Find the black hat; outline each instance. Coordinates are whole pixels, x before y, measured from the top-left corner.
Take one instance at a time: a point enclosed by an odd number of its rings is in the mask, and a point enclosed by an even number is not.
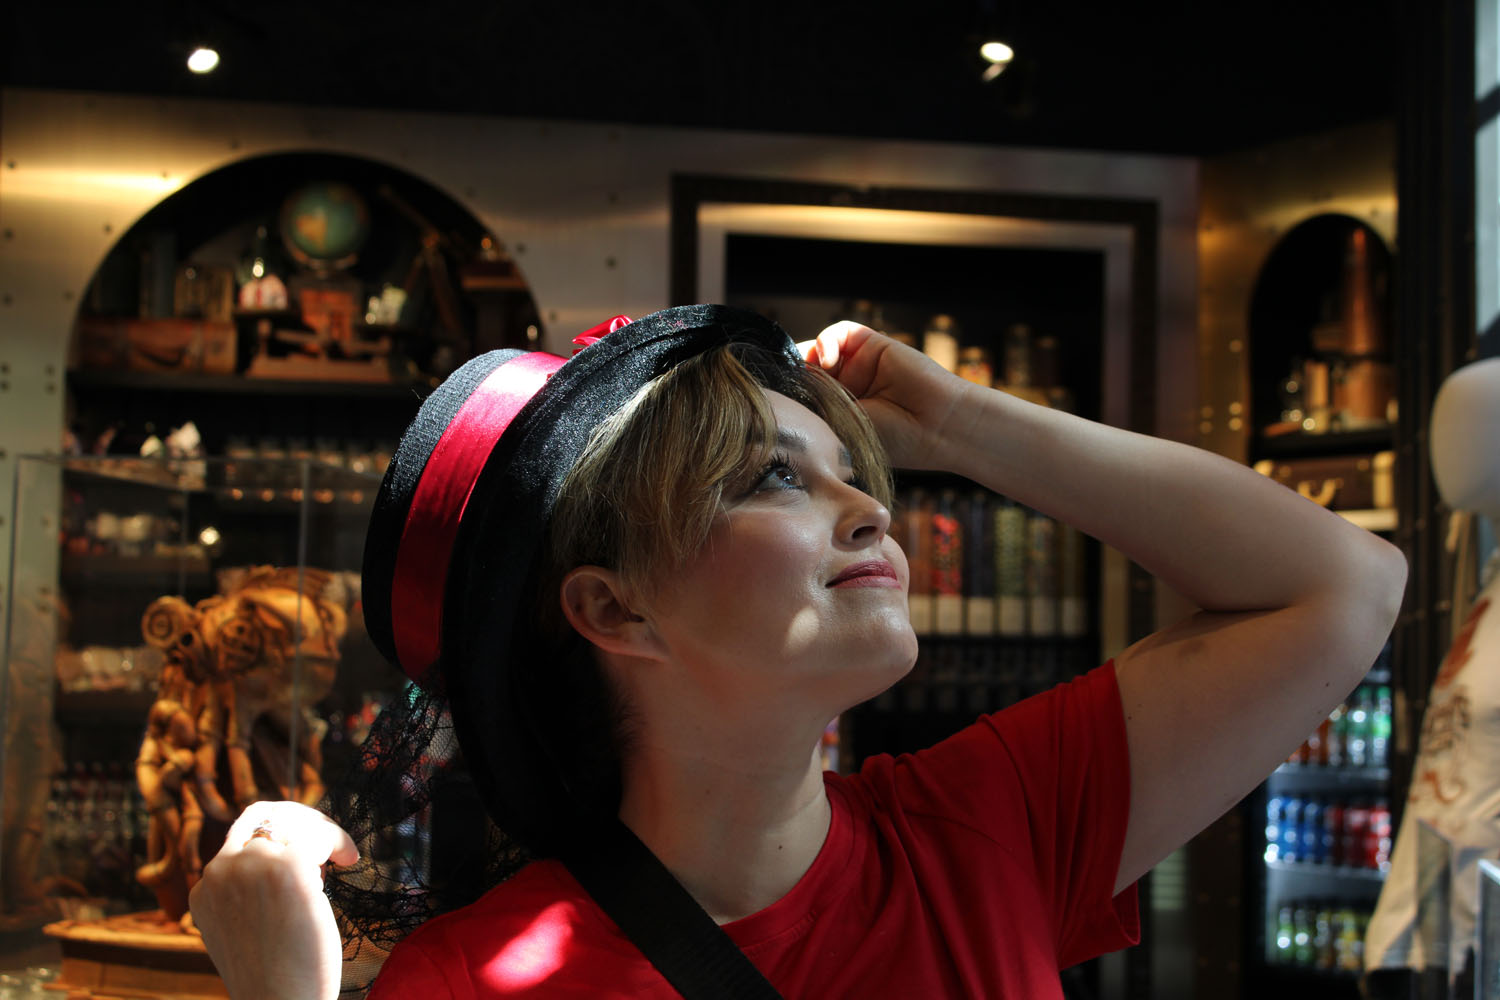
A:
[[[570,360],[542,352],[499,350],[474,358],[454,373],[426,400],[393,456],[373,508],[365,549],[362,594],[367,629],[378,648],[416,682],[444,686],[467,760],[497,824],[532,848],[569,809],[556,801],[564,782],[548,765],[551,753],[515,695],[517,670],[545,669],[534,626],[517,616],[531,605],[551,516],[562,482],[579,458],[594,428],[631,399],[642,386],[685,360],[727,343],[757,344],[795,369],[804,364],[795,344],[777,324],[753,313],[725,306],[698,305],[669,308],[633,322],[619,316],[574,340],[584,346]]]

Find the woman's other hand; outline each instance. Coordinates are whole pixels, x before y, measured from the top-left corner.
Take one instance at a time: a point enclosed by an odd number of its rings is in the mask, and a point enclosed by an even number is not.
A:
[[[221,851],[205,867],[202,878],[189,894],[189,908],[209,954],[234,1000],[333,1000],[339,995],[342,947],[332,908],[323,890],[322,867],[327,862],[346,866],[358,860],[358,850],[346,832],[320,813],[296,802],[254,802],[234,821]]]
[[[971,384],[954,376],[924,354],[858,323],[843,321],[827,327],[813,340],[798,344],[804,358],[837,378],[860,402],[874,424],[894,466],[912,469],[946,468],[943,447],[947,431],[963,409],[962,400]]]

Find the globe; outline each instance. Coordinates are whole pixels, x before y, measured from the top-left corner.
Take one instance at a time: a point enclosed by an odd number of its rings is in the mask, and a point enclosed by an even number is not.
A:
[[[366,203],[354,188],[343,182],[316,182],[298,189],[287,198],[281,213],[281,236],[288,251],[299,263],[317,270],[336,270],[352,266],[369,234],[370,216]]]

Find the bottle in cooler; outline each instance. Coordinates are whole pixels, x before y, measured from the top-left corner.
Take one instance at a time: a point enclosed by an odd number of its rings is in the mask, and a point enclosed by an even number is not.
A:
[[[1325,856],[1323,845],[1323,825],[1322,802],[1317,799],[1309,799],[1304,804],[1299,826],[1301,845],[1298,860],[1307,863],[1321,863]]]
[[[1001,497],[993,509],[994,525],[997,607],[997,623],[1000,636],[1010,638],[1024,637],[1026,633],[1026,558],[1027,516],[1025,508],[1009,498]]]
[[[1314,912],[1309,910],[1305,905],[1296,907],[1293,916],[1294,929],[1293,948],[1293,963],[1300,967],[1310,967],[1313,963]]]
[[[1314,968],[1330,971],[1337,967],[1337,953],[1335,945],[1333,913],[1326,905],[1315,913],[1314,943]]]
[[[1355,800],[1346,807],[1344,813],[1343,854],[1343,865],[1354,867],[1363,867],[1365,858],[1365,843],[1370,823],[1370,805],[1362,800]]]
[[[1294,862],[1300,859],[1301,834],[1300,825],[1303,803],[1299,798],[1290,797],[1285,800],[1282,816],[1279,861]]]
[[[1027,600],[1027,633],[1033,637],[1048,638],[1057,636],[1059,628],[1059,594],[1057,522],[1040,512],[1032,511],[1027,521],[1026,578]]]
[[[1392,694],[1390,686],[1380,685],[1375,690],[1371,729],[1370,760],[1371,765],[1377,767],[1386,767],[1389,763],[1389,745],[1392,723]]]
[[[963,528],[956,491],[944,488],[939,494],[931,517],[932,554],[933,630],[936,635],[955,636],[963,634]]]
[[[1382,799],[1376,801],[1369,811],[1369,820],[1365,837],[1364,861],[1363,867],[1388,873],[1390,867],[1389,858],[1391,847],[1391,815],[1387,802]]]
[[[933,622],[932,559],[932,499],[923,491],[915,488],[910,494],[905,513],[904,535],[906,539],[910,578],[908,594],[911,623],[916,635],[931,634]]]
[[[1285,801],[1282,796],[1275,795],[1268,798],[1266,810],[1265,845],[1264,857],[1266,861],[1273,862],[1279,859],[1281,847],[1281,833]]]
[[[996,583],[995,578],[993,497],[985,491],[976,489],[969,497],[964,510],[964,590],[965,594],[964,631],[968,636],[993,637],[996,633]]]
[[[1332,727],[1331,718],[1325,718],[1319,725],[1316,731],[1317,747],[1316,753],[1311,756],[1310,763],[1320,766],[1329,766],[1329,743]]]
[[[1340,704],[1330,714],[1328,719],[1329,733],[1324,749],[1328,766],[1339,767],[1347,763],[1346,747],[1348,722],[1346,704]]]
[[[1294,942],[1295,936],[1294,909],[1290,906],[1284,906],[1279,909],[1273,947],[1273,961],[1279,964],[1292,965],[1294,960]]]
[[[1368,687],[1362,686],[1356,690],[1347,712],[1348,724],[1346,739],[1346,751],[1347,763],[1352,767],[1365,767],[1369,765],[1369,745],[1371,732],[1370,717],[1371,700]]]
[[[1334,946],[1338,956],[1338,971],[1343,972],[1364,972],[1365,939],[1355,915],[1355,910],[1345,907],[1338,914],[1338,939]]]
[[[1344,847],[1343,832],[1345,806],[1341,801],[1331,800],[1325,804],[1323,811],[1323,860],[1330,865],[1339,865],[1344,863]]]

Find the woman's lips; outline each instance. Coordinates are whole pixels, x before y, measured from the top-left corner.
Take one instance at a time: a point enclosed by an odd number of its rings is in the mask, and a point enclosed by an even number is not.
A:
[[[826,585],[831,588],[868,587],[901,587],[892,564],[884,561],[868,561],[848,567]]]

